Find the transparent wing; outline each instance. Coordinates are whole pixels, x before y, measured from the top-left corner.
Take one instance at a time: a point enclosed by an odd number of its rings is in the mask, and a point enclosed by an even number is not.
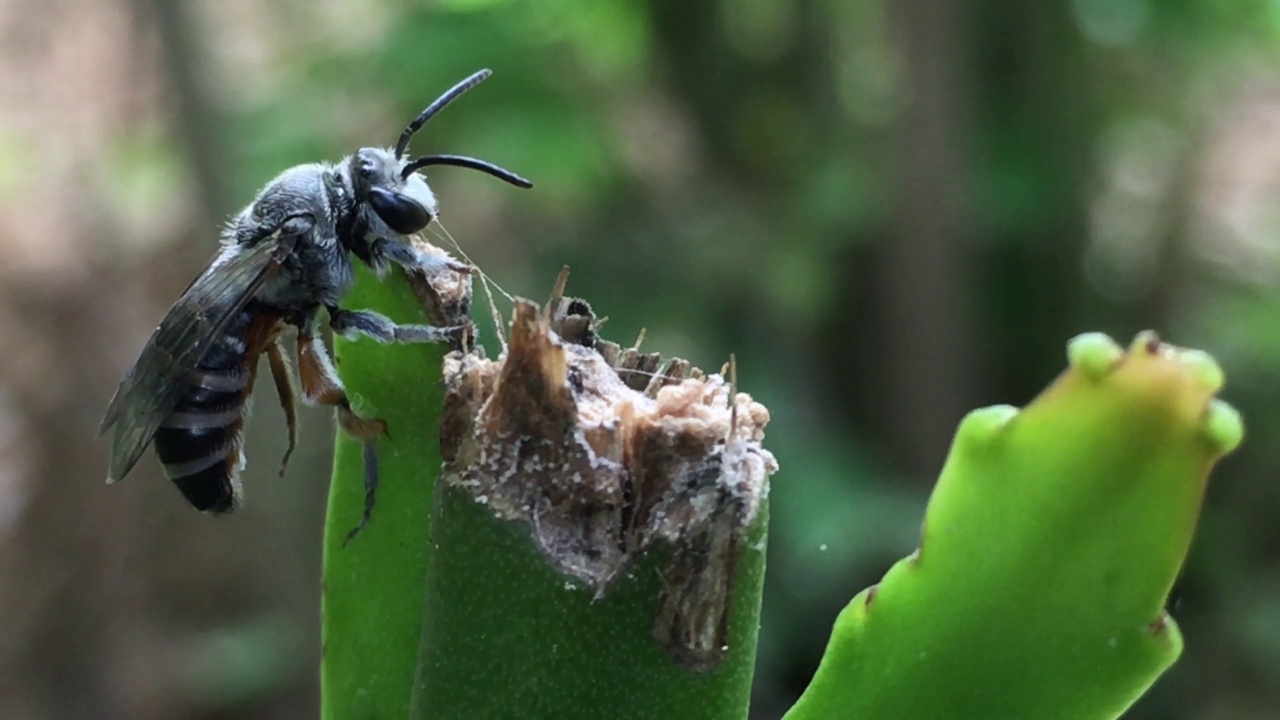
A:
[[[164,417],[178,401],[183,388],[182,379],[202,359],[213,342],[293,249],[297,236],[282,237],[278,234],[253,246],[224,250],[193,282],[171,307],[148,341],[131,370],[121,383],[110,403],[100,426],[99,435],[115,425],[108,481],[119,481],[130,471],[151,441]]]

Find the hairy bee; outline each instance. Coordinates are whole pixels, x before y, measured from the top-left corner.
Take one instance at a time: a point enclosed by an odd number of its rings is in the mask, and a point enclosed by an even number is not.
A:
[[[366,335],[382,342],[429,342],[447,339],[457,328],[397,324],[377,312],[341,308],[339,303],[353,284],[353,256],[382,275],[394,263],[410,270],[471,270],[426,252],[409,241],[437,216],[436,198],[419,170],[432,165],[451,165],[479,170],[519,187],[533,187],[526,179],[487,162],[457,155],[430,155],[411,160],[406,153],[410,138],[438,111],[492,74],[484,69],[463,80],[434,101],[407,126],[393,149],[366,146],[335,164],[311,162],[285,170],[261,190],[253,202],[232,218],[222,235],[220,250],[167,312],[112,398],[98,433],[115,426],[107,483],[123,480],[151,442],[166,473],[190,503],[203,512],[220,515],[237,509],[242,497],[239,475],[245,464],[241,434],[260,356],[265,353],[287,419],[290,441],[280,469],[281,475],[296,443],[296,402],[288,361],[280,343],[281,331],[292,325],[297,331],[297,367],[304,402],[334,407],[340,428],[365,442],[366,506],[364,516],[347,540],[364,528],[371,514],[377,482],[376,439],[387,430],[384,421],[356,416],[318,334],[318,311],[325,309],[332,332],[345,336]]]

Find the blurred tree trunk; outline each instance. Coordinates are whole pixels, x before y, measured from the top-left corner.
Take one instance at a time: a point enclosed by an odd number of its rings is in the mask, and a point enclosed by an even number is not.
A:
[[[874,344],[884,365],[880,374],[884,433],[897,466],[910,476],[930,482],[942,463],[958,420],[971,408],[981,383],[974,360],[975,331],[970,255],[972,182],[969,169],[969,116],[972,92],[964,32],[967,9],[966,0],[905,0],[891,4],[899,57],[905,60],[906,109],[896,132],[895,210],[891,238],[884,249],[877,301],[884,339]]]
[[[210,57],[204,48],[205,38],[192,18],[193,9],[187,0],[134,0],[139,23],[156,34],[176,112],[175,135],[180,139],[199,189],[200,225],[216,233],[222,226],[225,218],[233,211],[226,151],[228,147],[218,104],[212,96]]]
[[[103,593],[107,568],[118,567],[115,556],[133,536],[112,526],[120,520],[125,529],[138,526],[125,507],[116,517],[106,516],[82,488],[85,483],[101,484],[101,473],[93,468],[87,408],[72,399],[98,396],[94,384],[103,374],[78,365],[75,353],[68,353],[51,367],[41,368],[44,379],[58,384],[54,393],[44,381],[26,382],[11,388],[14,404],[28,431],[23,439],[29,478],[35,479],[19,519],[6,539],[2,574],[12,582],[0,603],[0,610],[6,618],[5,646],[0,653],[0,714],[5,717],[58,718],[126,718],[108,698],[110,689],[101,670],[111,636],[118,626],[138,619],[141,608],[121,603]],[[77,292],[69,286],[37,287],[9,285],[0,302],[31,323],[31,333],[40,332],[40,343],[54,347],[94,346],[98,315],[85,309],[94,307],[97,285],[85,285]],[[22,370],[6,375],[20,380]]]
[[[987,185],[993,189],[981,228],[984,238],[984,296],[994,332],[983,361],[1000,381],[985,402],[1025,403],[1063,367],[1066,340],[1083,330],[1111,328],[1084,326],[1098,302],[1085,279],[1083,258],[1088,236],[1088,193],[1096,159],[1095,142],[1102,122],[1101,111],[1091,90],[1089,54],[1067,2],[1010,4],[989,0],[974,0],[974,45],[984,50],[977,59],[978,103],[983,109],[979,139],[989,163]]]

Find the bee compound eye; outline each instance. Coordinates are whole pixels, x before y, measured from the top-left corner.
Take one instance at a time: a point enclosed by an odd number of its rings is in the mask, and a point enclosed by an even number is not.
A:
[[[382,188],[371,188],[369,195],[369,201],[377,215],[394,231],[401,234],[410,234],[420,231],[430,223],[432,216],[430,212],[418,202]]]

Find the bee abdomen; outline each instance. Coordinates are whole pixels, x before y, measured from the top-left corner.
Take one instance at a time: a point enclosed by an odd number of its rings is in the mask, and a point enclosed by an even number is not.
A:
[[[198,510],[216,515],[232,512],[239,506],[241,493],[238,475],[238,470],[224,461],[219,462],[193,474],[175,477],[170,474],[170,478],[190,503]]]
[[[234,419],[217,426],[193,427],[180,427],[161,426],[155,437],[155,448],[166,474],[178,487],[183,494],[198,510],[217,514],[231,512],[239,505],[240,430],[243,417],[238,407]],[[200,413],[185,413],[199,418]],[[174,412],[165,423],[179,413]]]
[[[217,338],[201,363],[185,377],[183,395],[162,422],[154,437],[154,447],[167,475],[192,505],[201,511],[216,514],[231,512],[239,506],[241,493],[239,475],[243,461],[241,451],[241,433],[247,400],[253,377],[246,346],[246,336],[254,319],[253,311],[246,309],[232,321],[222,337]]]
[[[242,412],[242,407],[238,404],[210,410],[178,411],[171,412],[162,423],[162,427],[173,429],[200,430],[211,430],[224,427],[240,419]]]

